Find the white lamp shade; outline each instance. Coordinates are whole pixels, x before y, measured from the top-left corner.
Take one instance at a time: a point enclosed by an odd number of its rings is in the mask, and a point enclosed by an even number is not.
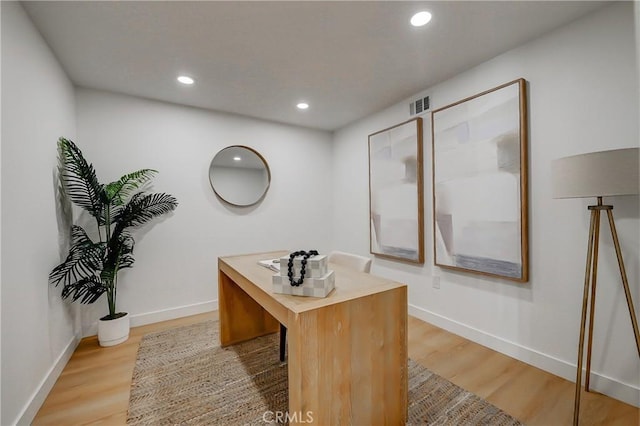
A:
[[[588,153],[554,160],[552,167],[554,191],[554,198],[572,198],[629,195],[640,194],[640,176],[639,172],[640,154],[640,148],[630,148]]]

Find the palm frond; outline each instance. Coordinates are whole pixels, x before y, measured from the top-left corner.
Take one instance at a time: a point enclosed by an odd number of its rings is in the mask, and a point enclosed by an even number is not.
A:
[[[122,211],[120,211],[115,219],[117,226],[123,229],[132,226],[139,226],[149,221],[154,218],[175,210],[178,204],[177,200],[172,196],[168,194],[162,193],[147,194],[143,193],[136,193]]]
[[[61,167],[59,162],[59,166],[55,172],[56,182],[57,183],[54,189],[56,211],[56,215],[58,226],[58,239],[60,247],[63,248],[67,253],[71,244],[71,234],[73,222],[73,208],[72,203],[66,192],[64,182],[60,173]]]
[[[132,254],[125,254],[120,258],[119,265],[119,269],[130,268],[132,267],[135,262],[135,259]]]
[[[158,172],[152,169],[142,169],[135,172],[124,175],[117,181],[109,183],[105,188],[105,191],[107,198],[112,204],[117,206],[122,205],[132,196],[134,192],[142,188],[144,184],[150,181]]]
[[[58,145],[60,175],[67,193],[72,202],[87,211],[102,224],[102,212],[104,195],[103,186],[99,183],[94,169],[92,165],[87,163],[82,154],[81,150],[71,141],[64,138],[59,138]]]
[[[119,269],[115,269],[115,265],[110,265],[106,264],[104,269],[100,272],[100,281],[104,283],[106,283],[107,286],[112,287]]]
[[[88,304],[95,302],[106,290],[99,277],[93,276],[86,277],[76,282],[70,283],[65,285],[62,292],[62,298],[65,299],[69,297],[74,301],[80,300],[81,303]]]
[[[135,242],[132,236],[124,230],[118,227],[117,227],[108,243],[103,269],[101,273],[101,279],[108,281],[114,281],[118,270],[124,267],[131,267],[134,260],[132,254]]]
[[[81,279],[94,276],[102,269],[103,258],[105,247],[105,243],[94,243],[80,226],[73,225],[71,229],[71,244],[68,255],[64,262],[54,268],[49,275],[49,282],[57,286],[61,282],[66,286]]]
[[[78,226],[71,226],[71,241],[68,255],[64,262],[54,268],[49,275],[49,283],[56,285],[63,284],[62,297],[85,303],[94,303],[103,293],[107,292],[110,316],[115,314],[117,273],[121,269],[131,267],[134,263],[133,251],[135,242],[127,228],[145,224],[154,218],[174,210],[179,202],[172,196],[164,193],[152,194],[144,194],[144,186],[158,173],[154,169],[143,169],[124,175],[120,179],[105,186],[99,183],[93,166],[85,160],[81,151],[72,141],[61,137],[58,141],[58,153],[59,187],[69,200],[91,214],[97,221],[101,242],[94,243],[84,230]]]

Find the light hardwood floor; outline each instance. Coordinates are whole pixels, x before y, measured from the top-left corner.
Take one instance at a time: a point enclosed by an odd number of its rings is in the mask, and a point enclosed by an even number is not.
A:
[[[409,317],[409,356],[431,370],[492,403],[528,425],[570,425],[572,420],[574,384],[412,317]],[[100,348],[95,337],[83,339],[34,420],[33,425],[125,425],[130,384],[140,339],[144,334],[216,318],[218,312],[214,312],[133,328],[129,341],[111,348]],[[583,392],[581,416],[581,425],[638,425],[640,421],[639,409],[600,394]]]

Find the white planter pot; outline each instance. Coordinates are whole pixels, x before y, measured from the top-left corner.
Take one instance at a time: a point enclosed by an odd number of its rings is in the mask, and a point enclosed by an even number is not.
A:
[[[113,346],[124,342],[129,338],[130,324],[130,318],[127,312],[125,315],[117,319],[109,320],[100,319],[98,323],[98,338],[100,346],[106,347],[109,346]]]

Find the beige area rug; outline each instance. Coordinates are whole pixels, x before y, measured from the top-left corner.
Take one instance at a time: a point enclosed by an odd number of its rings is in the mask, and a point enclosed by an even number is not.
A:
[[[207,321],[193,325],[145,335],[141,342],[134,370],[127,423],[131,425],[264,425],[275,418],[269,412],[286,412],[288,406],[287,385],[287,366],[279,362],[278,334],[262,337],[226,348],[220,348],[217,321]],[[518,421],[494,406],[430,371],[409,359],[409,424],[452,425],[521,425]]]

